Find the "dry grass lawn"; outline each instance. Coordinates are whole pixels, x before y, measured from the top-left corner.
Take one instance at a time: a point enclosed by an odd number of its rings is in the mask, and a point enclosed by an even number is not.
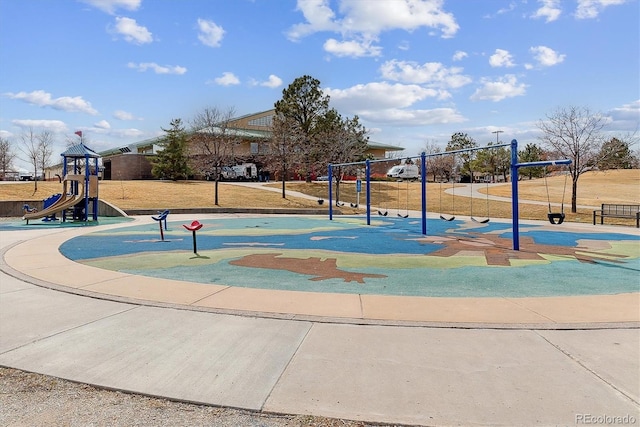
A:
[[[158,209],[214,207],[214,183],[201,181],[100,181],[100,198],[124,209]],[[599,172],[590,172],[581,176],[578,185],[578,205],[598,206],[602,203],[640,204],[640,169]],[[488,210],[486,199],[474,199],[472,206],[470,198],[450,195],[443,192],[451,186],[429,183],[427,189],[427,209],[431,212],[460,215],[470,215],[472,207],[474,216],[511,218],[511,202],[489,201]],[[219,207],[320,208],[316,201],[297,197],[288,193],[283,200],[281,191],[276,192],[244,187],[228,183],[219,183]],[[402,214],[407,210],[421,210],[420,182],[373,182],[371,186],[372,205],[388,211],[391,215]],[[0,187],[0,200],[42,200],[50,195],[61,191],[62,187],[58,182],[38,182],[38,191],[34,194],[34,182],[28,183],[3,183]],[[519,182],[519,200],[534,200],[548,202],[544,179]],[[286,182],[286,190],[300,192],[319,198],[327,199],[327,182]],[[570,214],[571,182],[568,178],[564,199],[567,221],[590,222],[592,217],[592,208],[579,209],[577,214]],[[356,201],[355,182],[342,182],[340,186],[340,199],[348,204],[338,209],[345,214],[364,210],[351,209],[348,203]],[[547,207],[520,203],[520,215],[522,219],[546,219]],[[550,199],[552,203],[561,203],[565,180],[563,176],[548,177]],[[506,197],[511,196],[511,183],[490,186],[489,194]],[[274,182],[266,185],[279,190],[282,184]],[[477,183],[477,189],[484,193],[487,187]],[[364,187],[361,196],[361,204],[365,203]],[[327,208],[326,202],[322,207]]]

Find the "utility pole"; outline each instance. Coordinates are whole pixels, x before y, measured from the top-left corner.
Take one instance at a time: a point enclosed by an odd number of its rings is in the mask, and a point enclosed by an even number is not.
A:
[[[499,134],[505,132],[501,130],[495,130],[497,131],[493,131],[491,132],[496,134],[496,144],[499,144]]]

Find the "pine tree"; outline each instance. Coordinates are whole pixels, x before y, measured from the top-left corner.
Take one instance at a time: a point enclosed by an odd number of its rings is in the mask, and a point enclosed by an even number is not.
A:
[[[187,178],[191,172],[188,161],[187,142],[187,135],[182,123],[181,119],[175,119],[170,122],[171,128],[167,129],[161,129],[166,133],[166,137],[162,143],[163,149],[158,153],[156,158],[153,162],[152,174],[157,178],[164,179],[169,179],[175,181]]]

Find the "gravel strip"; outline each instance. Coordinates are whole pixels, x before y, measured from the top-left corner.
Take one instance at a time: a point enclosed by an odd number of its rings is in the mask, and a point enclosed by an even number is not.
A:
[[[46,426],[51,427],[66,426],[207,426],[234,427],[239,426],[274,427],[360,427],[381,425],[338,419],[299,415],[284,415],[261,413],[228,408],[183,403],[140,395],[109,390],[72,382],[53,377],[0,367],[0,426]]]

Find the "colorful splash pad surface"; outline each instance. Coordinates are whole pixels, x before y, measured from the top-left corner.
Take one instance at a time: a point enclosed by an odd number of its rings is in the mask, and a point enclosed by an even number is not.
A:
[[[413,218],[377,217],[369,227],[361,217],[339,217],[330,222],[326,217],[271,216],[265,217],[202,219],[203,228],[197,232],[198,254],[193,254],[191,233],[185,231],[181,222],[170,222],[161,242],[157,223],[93,232],[67,241],[59,248],[63,255],[78,262],[96,267],[140,275],[201,283],[253,288],[340,293],[442,297],[526,297],[613,294],[640,291],[640,236],[629,234],[603,232],[557,226],[528,225],[520,227],[520,251],[512,251],[512,224],[504,222],[481,224],[459,220],[452,221],[428,220],[426,236],[421,234],[420,220]]]

